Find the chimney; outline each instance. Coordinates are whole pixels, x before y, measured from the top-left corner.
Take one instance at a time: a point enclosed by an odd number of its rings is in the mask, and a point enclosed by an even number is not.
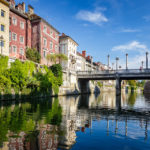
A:
[[[34,14],[34,8],[30,5],[28,5],[28,14],[30,15]]]
[[[93,62],[93,57],[91,55],[91,65]]]
[[[82,51],[82,56],[85,57],[86,57],[86,50]]]
[[[7,3],[8,1],[11,7],[15,7],[15,1],[13,0],[7,0]]]
[[[62,36],[66,36],[63,32],[62,35]]]
[[[25,14],[25,3],[23,1],[22,4],[23,11]]]

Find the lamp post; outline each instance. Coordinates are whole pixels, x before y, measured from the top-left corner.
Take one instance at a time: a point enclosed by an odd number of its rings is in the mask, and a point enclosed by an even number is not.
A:
[[[126,71],[128,68],[128,54],[126,54]]]
[[[1,48],[1,54],[3,54],[2,48],[3,46],[3,40],[4,40],[3,36],[0,36]]]
[[[118,62],[119,58],[117,56],[116,58],[116,70],[118,70]]]
[[[148,69],[148,52],[146,52],[146,69]]]
[[[141,62],[142,68],[143,70],[143,67],[144,61]]]
[[[106,56],[108,57],[108,71],[109,69],[110,59],[110,55]]]
[[[112,71],[114,68],[114,63],[112,63]]]

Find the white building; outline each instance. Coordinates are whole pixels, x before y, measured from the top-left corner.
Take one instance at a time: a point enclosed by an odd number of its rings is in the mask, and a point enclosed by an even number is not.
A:
[[[76,60],[77,54],[76,56],[77,52],[77,48],[78,46],[77,42],[74,41],[71,37],[66,35],[63,33],[62,34],[60,37],[60,53],[64,54],[68,57],[68,61],[63,61],[62,64],[63,69],[67,69],[72,71],[76,71]]]

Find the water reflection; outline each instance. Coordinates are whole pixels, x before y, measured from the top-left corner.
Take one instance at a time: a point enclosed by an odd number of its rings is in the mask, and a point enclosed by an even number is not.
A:
[[[141,147],[144,149],[150,148],[149,136],[150,132],[150,108],[150,98],[141,94],[137,94],[135,93],[126,95],[124,92],[120,97],[115,97],[115,93],[102,93],[99,95],[86,95],[71,97],[62,97],[50,99],[36,100],[21,102],[4,102],[0,104],[0,150],[21,150],[28,149],[26,150],[69,149],[137,149],[141,149]],[[109,145],[105,144],[109,141]],[[98,143],[102,140],[101,144]],[[117,143],[120,142],[120,145]]]

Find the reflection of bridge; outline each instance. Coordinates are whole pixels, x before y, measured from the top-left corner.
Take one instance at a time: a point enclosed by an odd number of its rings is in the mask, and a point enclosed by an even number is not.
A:
[[[77,73],[78,79],[82,81],[93,80],[116,80],[116,95],[120,95],[121,93],[121,81],[124,80],[137,80],[150,79],[150,69],[127,69],[125,70],[113,70],[97,71],[78,71]]]

